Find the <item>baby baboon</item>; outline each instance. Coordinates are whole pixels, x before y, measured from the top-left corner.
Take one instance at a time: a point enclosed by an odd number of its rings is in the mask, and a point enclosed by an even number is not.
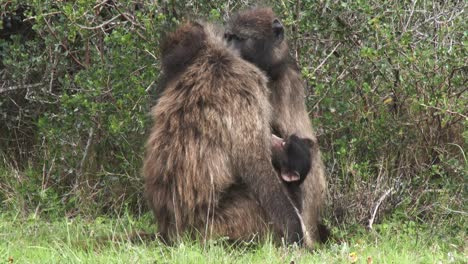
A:
[[[274,167],[277,171],[281,180],[282,180],[286,187],[288,192],[296,207],[302,212],[302,191],[300,187],[309,173],[312,166],[311,163],[311,155],[316,155],[312,152],[318,148],[313,148],[313,141],[306,138],[300,138],[293,134],[285,140],[282,139],[273,134],[272,137],[272,162]],[[327,226],[319,222],[318,227],[319,240],[324,243],[330,238],[331,233]]]
[[[287,243],[300,242],[303,236],[301,217],[288,196],[271,163],[271,131],[270,127],[271,109],[268,97],[267,79],[257,67],[243,60],[225,46],[221,32],[213,25],[202,23],[186,23],[168,36],[162,47],[162,66],[165,80],[162,94],[152,112],[155,122],[147,144],[144,164],[145,192],[155,216],[163,239],[173,241],[182,234],[199,235],[203,238],[226,236],[232,240],[249,239],[255,234],[264,235],[269,229],[279,236],[285,236]]]
[[[300,187],[309,172],[311,168],[311,160],[313,141],[306,138],[300,138],[293,134],[291,135],[285,140],[274,135],[272,135],[272,162],[275,169],[277,170],[278,174],[288,190],[289,194],[296,206],[301,212],[302,208],[302,193]]]
[[[280,173],[280,178],[285,182],[291,182],[302,183],[305,179],[311,168],[311,152],[313,144],[312,140],[305,138],[300,138],[294,134],[289,136],[284,140],[272,134],[272,160],[274,168]]]
[[[323,165],[315,134],[312,127],[305,104],[304,82],[301,78],[301,74],[294,59],[290,56],[287,43],[284,36],[284,28],[280,21],[273,12],[271,8],[257,8],[242,12],[232,17],[228,23],[225,33],[225,37],[232,47],[238,50],[243,58],[253,63],[266,72],[270,80],[268,86],[271,92],[270,97],[270,102],[273,107],[273,119],[271,125],[274,133],[283,138],[295,132],[299,137],[310,138],[314,143],[314,150],[311,159],[312,167],[310,173],[301,186],[303,199],[303,205],[302,216],[307,229],[312,236],[313,241],[319,241],[319,233],[317,227],[320,222],[320,214],[325,201],[326,183]]]

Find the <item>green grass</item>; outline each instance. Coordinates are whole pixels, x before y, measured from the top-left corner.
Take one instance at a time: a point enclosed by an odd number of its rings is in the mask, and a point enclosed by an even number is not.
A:
[[[215,241],[204,245],[188,241],[173,247],[163,246],[157,241],[135,243],[128,240],[128,234],[138,231],[149,231],[153,227],[149,216],[137,220],[131,217],[126,217],[117,219],[101,218],[90,220],[77,218],[49,221],[35,217],[23,218],[4,213],[0,218],[0,263],[8,263],[9,259],[16,263],[292,263],[353,263],[352,256],[357,256],[356,263],[467,263],[465,242],[466,232],[455,232],[451,234],[441,234],[427,227],[419,226],[413,223],[391,223],[376,225],[374,232],[368,232],[358,227],[334,230],[335,235],[340,242],[331,242],[322,246],[313,253],[308,252],[304,249],[277,247],[267,242],[259,245],[234,247]],[[117,242],[105,239],[106,235],[120,237]]]

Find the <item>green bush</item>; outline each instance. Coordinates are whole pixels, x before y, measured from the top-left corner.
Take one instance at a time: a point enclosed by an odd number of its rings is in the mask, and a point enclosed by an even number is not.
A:
[[[466,62],[467,22],[463,15],[466,4],[461,1],[390,2],[374,1],[288,1],[272,4],[288,29],[292,55],[297,59],[307,85],[307,102],[320,142],[326,166],[330,192],[329,205],[326,215],[329,221],[367,223],[375,208],[378,217],[391,212],[418,220],[465,211],[462,194],[468,169],[465,150],[468,141],[467,124]],[[250,1],[133,1],[126,2],[108,1],[30,1],[24,13],[26,22],[32,25],[31,34],[18,34],[0,38],[1,61],[0,66],[0,148],[3,166],[9,170],[33,172],[27,186],[48,191],[50,199],[62,204],[67,212],[91,214],[120,211],[123,205],[137,211],[144,207],[140,171],[144,142],[151,124],[148,113],[157,96],[159,69],[158,43],[161,36],[167,29],[185,19],[199,17],[220,22],[240,8],[244,8]],[[17,196],[29,197],[21,208],[25,210],[45,209],[53,205],[41,203],[41,195],[35,196],[21,190]],[[10,1],[2,6],[2,16],[13,14],[21,1]],[[2,197],[8,197],[15,188],[11,179],[0,183]],[[5,199],[4,206],[11,205],[11,199]],[[4,178],[13,177],[14,173],[5,173]]]
[[[296,47],[304,74],[311,88],[310,103],[316,125],[322,133],[320,137],[330,172],[330,189],[334,208],[349,212],[361,222],[366,222],[375,203],[388,190],[392,190],[389,203],[382,207],[389,209],[405,201],[410,205],[415,205],[420,209],[411,216],[422,217],[429,211],[434,211],[440,205],[461,207],[463,188],[462,184],[468,168],[464,150],[468,141],[465,129],[467,124],[466,61],[466,20],[462,15],[466,3],[411,2],[383,3],[379,1],[355,1],[346,3],[342,2],[321,6],[311,2],[304,2],[301,10],[316,10],[312,12],[304,12],[292,25],[299,25]],[[354,204],[341,197],[349,195]],[[445,194],[450,194],[452,200],[445,200]]]

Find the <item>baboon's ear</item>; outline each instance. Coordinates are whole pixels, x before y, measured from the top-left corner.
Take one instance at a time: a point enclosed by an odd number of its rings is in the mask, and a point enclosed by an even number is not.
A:
[[[279,20],[280,19],[275,18],[273,21],[272,25],[272,29],[275,36],[277,40],[282,41],[284,37],[284,28],[282,24]]]
[[[284,145],[285,141],[281,138],[273,134],[272,135],[272,147],[275,149],[279,150],[284,151]]]

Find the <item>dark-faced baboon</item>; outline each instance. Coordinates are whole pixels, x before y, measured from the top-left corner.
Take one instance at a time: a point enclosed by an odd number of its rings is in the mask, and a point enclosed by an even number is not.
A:
[[[311,157],[313,148],[313,144],[312,140],[305,138],[300,138],[293,134],[284,139],[280,138],[275,135],[272,135],[272,162],[274,167],[277,171],[280,178],[286,186],[289,194],[297,208],[301,211],[302,209],[302,193],[300,186],[304,181],[311,169]]]
[[[320,222],[320,214],[325,201],[326,183],[323,165],[315,134],[312,128],[305,104],[305,87],[299,70],[294,59],[290,56],[287,43],[285,39],[283,26],[271,8],[258,8],[241,12],[234,16],[228,22],[224,37],[229,41],[230,46],[238,50],[243,58],[255,64],[267,74],[269,78],[268,86],[271,92],[270,97],[270,102],[273,107],[273,113],[272,128],[274,133],[283,138],[288,135],[295,133],[300,137],[313,139],[315,149],[311,158],[312,168],[302,187],[303,205],[302,216],[308,231],[310,232],[314,241],[319,240],[319,233],[317,227]]]
[[[242,59],[232,51],[226,48],[221,32],[212,25],[203,23],[186,23],[168,36],[161,49],[165,86],[157,104],[151,111],[155,122],[147,144],[144,164],[145,190],[147,198],[156,218],[162,238],[172,241],[184,233],[201,236],[201,238],[226,236],[233,240],[250,239],[254,234],[264,235],[269,229],[279,236],[285,236],[288,243],[300,242],[303,236],[301,217],[288,196],[271,163],[271,131],[270,127],[271,109],[268,98],[267,78],[258,68]]]
[[[292,183],[294,182],[300,184],[304,181],[311,168],[311,153],[313,144],[312,140],[305,138],[300,138],[294,134],[289,136],[285,140],[273,134],[272,137],[272,162],[274,167],[279,173],[281,179],[287,183]]]

